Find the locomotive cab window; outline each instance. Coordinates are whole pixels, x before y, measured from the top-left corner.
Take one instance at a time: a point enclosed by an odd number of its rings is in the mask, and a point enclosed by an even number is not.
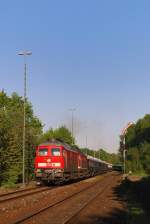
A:
[[[52,148],[51,151],[51,155],[54,156],[60,156],[60,149],[58,148]]]
[[[38,155],[41,156],[47,156],[48,152],[48,149],[46,148],[41,148],[40,150],[39,148]]]

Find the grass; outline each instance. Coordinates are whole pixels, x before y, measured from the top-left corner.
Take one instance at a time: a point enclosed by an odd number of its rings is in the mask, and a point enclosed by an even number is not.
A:
[[[145,172],[143,171],[136,171],[138,172],[134,172],[130,175],[132,176],[133,175],[141,177],[145,177],[149,175]]]
[[[135,201],[131,201],[129,202],[128,203],[128,208],[127,206],[128,210],[127,219],[127,224],[148,224],[149,222],[149,220],[145,212],[140,204]]]
[[[127,224],[148,224],[150,223],[149,208],[149,203],[150,193],[149,189],[150,183],[150,178],[146,175],[145,177],[142,173],[142,177],[144,178],[141,178],[138,180],[137,181],[127,180],[125,184],[126,187],[124,188],[125,190],[127,205],[128,212],[127,217]]]

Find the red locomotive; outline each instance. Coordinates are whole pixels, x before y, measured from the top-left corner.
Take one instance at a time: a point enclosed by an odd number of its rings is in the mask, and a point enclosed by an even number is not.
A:
[[[53,141],[55,142],[47,142],[39,145],[36,150],[35,167],[35,174],[37,182],[37,184],[46,183],[58,183],[65,182],[70,180],[82,178],[92,176],[104,171],[108,170],[108,165],[104,162],[95,158],[86,155],[82,153],[79,149],[70,147],[70,146],[61,142]]]

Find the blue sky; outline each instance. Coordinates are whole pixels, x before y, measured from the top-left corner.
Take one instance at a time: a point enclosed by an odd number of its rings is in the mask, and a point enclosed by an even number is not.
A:
[[[0,89],[4,89],[10,95],[14,90],[23,96],[23,58],[17,56],[17,52],[25,49],[30,50],[34,53],[28,60],[28,96],[33,105],[34,110],[36,114],[42,121],[45,125],[45,130],[51,127],[55,128],[65,123],[70,129],[71,121],[71,115],[68,108],[77,108],[74,115],[75,135],[80,146],[85,146],[86,138],[89,147],[97,148],[102,147],[111,152],[116,152],[118,147],[120,130],[130,121],[135,121],[150,111],[149,97],[150,93],[150,31],[149,27],[150,19],[150,2],[145,0],[128,0],[124,1],[118,0],[75,0],[59,0],[55,1],[47,0],[42,1],[32,0],[16,0],[10,1],[6,0],[0,2]]]

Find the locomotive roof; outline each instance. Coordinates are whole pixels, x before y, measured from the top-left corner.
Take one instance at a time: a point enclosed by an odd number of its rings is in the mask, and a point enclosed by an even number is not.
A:
[[[39,145],[39,146],[46,145],[46,146],[49,145],[58,145],[59,146],[63,144],[57,141],[53,142],[55,141],[46,141],[48,142],[44,142],[40,144]]]
[[[52,140],[50,141],[44,142],[38,145],[40,146],[45,145],[46,146],[51,145],[62,146],[66,149],[71,151],[78,152],[83,155],[86,155],[80,151],[80,149],[75,146],[70,146],[69,144],[56,140]]]

